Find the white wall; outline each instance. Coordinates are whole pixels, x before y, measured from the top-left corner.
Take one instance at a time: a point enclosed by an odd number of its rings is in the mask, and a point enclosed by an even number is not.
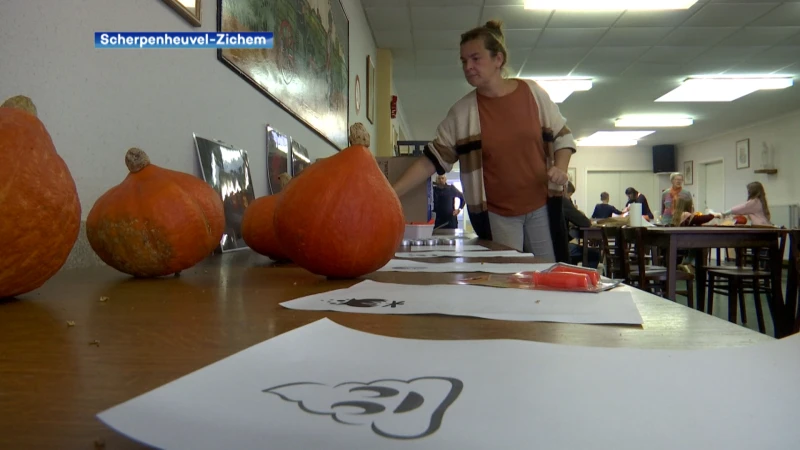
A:
[[[681,146],[678,152],[679,167],[683,167],[683,161],[694,160],[695,179],[693,185],[685,187],[696,196],[700,183],[698,167],[704,162],[722,159],[724,164],[725,182],[725,208],[728,209],[747,200],[746,186],[749,182],[759,181],[764,185],[769,203],[773,205],[800,203],[800,182],[797,175],[800,170],[800,110],[791,114],[729,132],[703,141]],[[774,163],[779,172],[775,175],[755,174],[754,170],[762,168],[761,152],[763,141],[775,146]],[[735,143],[743,139],[750,139],[750,168],[736,170]]]
[[[600,192],[588,192],[585,188],[587,184],[587,174],[589,170],[596,171],[643,171],[652,172],[653,166],[652,151],[650,147],[636,146],[638,147],[579,147],[576,153],[572,155],[569,167],[576,167],[576,193],[572,196],[581,211],[590,216],[599,199]],[[657,208],[658,199],[647,198],[651,208]],[[663,184],[663,179],[669,176],[661,174],[653,176],[658,178],[659,185]],[[624,206],[624,202],[620,205],[614,204],[620,209]],[[616,199],[614,203],[620,203]]]
[[[202,28],[194,28],[160,0],[111,1],[107,0],[55,1],[50,0],[2,0],[0,5],[0,100],[23,93],[33,99],[59,153],[65,160],[76,182],[85,218],[97,198],[108,189],[122,181],[127,171],[122,159],[126,150],[134,146],[144,149],[158,166],[200,175],[191,133],[224,141],[248,151],[256,197],[267,193],[265,127],[268,123],[299,140],[308,150],[312,159],[332,155],[336,150],[217,60],[216,49],[107,50],[94,48],[94,31],[215,31],[217,1],[207,0],[202,3]],[[375,46],[360,0],[342,0],[350,22],[350,82],[352,91],[356,73],[361,76],[362,90],[366,89],[366,54],[376,57]],[[357,116],[351,94],[349,123],[362,121],[374,137],[374,126],[365,119],[365,105]]]

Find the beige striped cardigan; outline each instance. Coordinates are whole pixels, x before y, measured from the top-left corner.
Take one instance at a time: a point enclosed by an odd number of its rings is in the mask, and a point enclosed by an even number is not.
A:
[[[452,106],[446,117],[439,125],[434,140],[427,145],[423,153],[432,161],[438,174],[444,174],[452,170],[453,165],[458,161],[460,166],[460,177],[471,222],[478,236],[485,239],[491,239],[485,190],[483,177],[480,122],[476,92],[474,89]],[[566,148],[570,149],[574,152],[576,147],[573,137],[558,107],[550,98],[546,91],[533,80],[519,80],[529,86],[538,107],[543,136],[548,156],[548,168],[552,165],[555,151]],[[549,189],[561,191],[564,187],[551,184]]]

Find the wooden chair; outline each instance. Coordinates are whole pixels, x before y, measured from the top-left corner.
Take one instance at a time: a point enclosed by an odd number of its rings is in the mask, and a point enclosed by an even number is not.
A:
[[[785,299],[787,310],[790,317],[794,317],[793,333],[800,333],[800,229],[795,229],[788,232],[790,249],[789,254],[789,266]]]
[[[626,283],[652,293],[662,293],[666,290],[667,268],[662,266],[647,266],[647,249],[643,243],[643,233],[645,232],[643,227],[626,227],[622,228],[619,234],[619,244],[625,256],[622,258],[623,270],[627,274]],[[687,289],[675,293],[685,296],[689,307],[694,308],[694,275],[685,271],[676,270],[676,281],[684,281]]]
[[[738,264],[734,267],[714,267],[708,269],[707,294],[708,313],[713,315],[713,302],[714,294],[728,295],[728,320],[733,323],[737,323],[737,309],[741,311],[742,323],[747,324],[747,318],[745,312],[745,295],[750,293],[754,296],[758,328],[761,333],[766,333],[761,296],[762,290],[769,303],[772,298],[772,274],[769,263],[762,267],[761,260],[758,256],[762,253],[760,249],[753,249],[752,253],[755,257],[750,260],[752,267],[747,267],[743,252],[738,250],[736,260]],[[784,255],[787,233],[783,227],[779,244],[780,254]]]

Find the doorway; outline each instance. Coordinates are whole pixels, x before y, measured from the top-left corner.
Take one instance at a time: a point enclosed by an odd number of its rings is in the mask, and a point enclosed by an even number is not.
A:
[[[722,160],[718,160],[699,164],[699,174],[698,172],[700,185],[698,191],[698,204],[694,206],[696,211],[706,212],[708,211],[721,212],[725,212],[725,188],[724,165]]]

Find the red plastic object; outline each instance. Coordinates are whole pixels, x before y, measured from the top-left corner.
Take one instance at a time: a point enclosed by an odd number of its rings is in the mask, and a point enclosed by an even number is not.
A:
[[[542,286],[559,289],[574,289],[589,290],[590,281],[590,275],[568,272],[533,272],[533,280],[535,286]]]
[[[591,269],[587,269],[575,267],[561,266],[556,266],[549,272],[554,273],[575,273],[588,275],[593,286],[597,286],[600,281],[600,274],[595,270]]]

